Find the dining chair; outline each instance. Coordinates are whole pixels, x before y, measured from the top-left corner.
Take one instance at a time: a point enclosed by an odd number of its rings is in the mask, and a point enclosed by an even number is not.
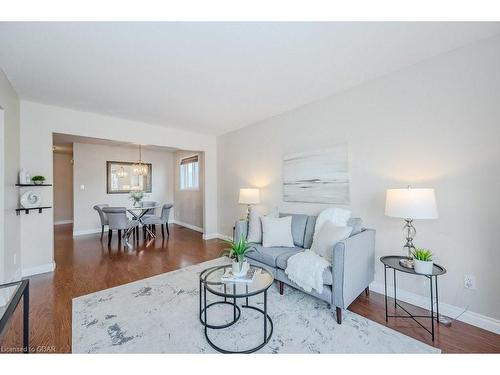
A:
[[[165,226],[167,231],[168,237],[169,235],[168,221],[171,209],[174,205],[171,203],[167,203],[162,206],[161,216],[156,216],[156,215],[145,217],[144,221],[145,225],[149,225],[156,226],[157,224],[161,225],[162,237],[165,238],[164,229],[164,224]]]
[[[102,208],[110,206],[107,204],[98,204],[93,206],[93,207],[98,213],[100,218],[101,224],[101,235],[100,240],[102,241],[104,230],[104,228],[107,224],[108,226],[108,219],[106,215],[103,211]]]
[[[127,217],[127,211],[125,207],[105,207],[101,209],[106,215],[108,219],[108,225],[109,229],[108,234],[108,246],[111,242],[112,238],[112,233],[113,229],[118,231],[118,240],[121,241],[122,234],[122,230],[126,230],[137,227],[138,221],[136,220],[132,220]],[[135,238],[135,232],[134,235]]]
[[[153,201],[142,201],[141,203],[142,207],[153,207],[157,206],[157,202]],[[146,212],[145,216],[150,215],[155,215],[155,209],[153,208]]]

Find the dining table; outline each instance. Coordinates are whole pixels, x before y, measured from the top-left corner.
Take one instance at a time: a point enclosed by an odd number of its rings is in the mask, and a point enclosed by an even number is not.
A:
[[[154,206],[135,206],[127,207],[127,212],[131,214],[133,219],[138,221],[143,227],[147,234],[151,240],[156,238],[155,233],[148,228],[144,221],[144,216],[146,216],[149,210],[155,210],[161,207],[159,204]],[[129,244],[128,240],[129,240],[130,235],[135,228],[136,227],[131,227],[125,231],[123,237],[127,245]]]

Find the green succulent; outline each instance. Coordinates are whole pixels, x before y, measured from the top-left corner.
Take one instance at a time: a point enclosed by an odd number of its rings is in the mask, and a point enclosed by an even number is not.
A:
[[[37,176],[34,176],[30,179],[33,181],[43,181],[41,182],[45,181],[45,177],[40,175],[35,175]]]
[[[418,249],[413,250],[412,254],[415,259],[422,261],[432,261],[433,254],[432,253],[430,250],[421,248],[416,248]]]
[[[225,255],[232,259],[233,259],[239,262],[243,262],[247,253],[252,251],[256,251],[256,249],[253,242],[248,242],[245,237],[241,234],[239,241],[230,240],[225,242],[230,246],[228,248],[224,249],[220,256]]]

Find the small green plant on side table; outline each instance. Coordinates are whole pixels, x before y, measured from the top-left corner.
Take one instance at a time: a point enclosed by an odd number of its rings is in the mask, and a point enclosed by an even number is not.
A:
[[[413,250],[412,254],[414,259],[414,269],[416,273],[423,274],[432,274],[433,270],[433,258],[432,260],[433,255],[430,250],[421,248],[416,248],[418,249]]]

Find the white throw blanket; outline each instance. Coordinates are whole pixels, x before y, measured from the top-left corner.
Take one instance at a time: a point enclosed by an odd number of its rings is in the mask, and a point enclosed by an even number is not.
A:
[[[314,289],[321,294],[323,290],[323,273],[330,263],[320,256],[310,250],[305,250],[305,251],[292,256],[288,260],[285,272],[291,281],[295,283],[305,291],[310,292]]]
[[[315,224],[315,228],[313,238],[315,237],[317,233],[321,230],[321,228],[325,222],[330,221],[335,225],[341,227],[346,227],[347,223],[351,216],[351,211],[345,209],[333,207],[329,208],[323,210],[318,216]]]

